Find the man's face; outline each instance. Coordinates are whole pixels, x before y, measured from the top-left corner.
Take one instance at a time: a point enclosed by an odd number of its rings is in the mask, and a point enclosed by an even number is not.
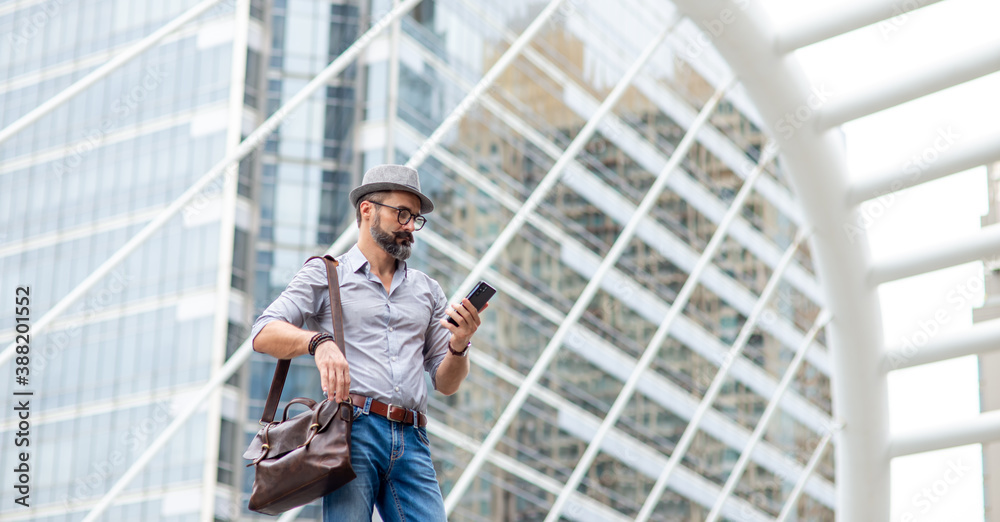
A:
[[[404,225],[400,225],[398,221],[398,210],[380,205],[373,205],[373,216],[370,228],[370,233],[375,242],[394,258],[403,261],[410,256],[414,239],[413,235],[415,224],[413,217]],[[406,192],[393,192],[380,203],[390,206],[408,210],[413,214],[419,213],[420,201],[417,196]]]

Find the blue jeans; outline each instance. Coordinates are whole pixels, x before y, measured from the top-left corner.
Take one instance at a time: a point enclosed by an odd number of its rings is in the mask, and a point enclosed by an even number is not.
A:
[[[339,489],[325,496],[323,502],[323,522],[366,522],[372,519],[373,507],[377,507],[383,522],[397,522],[410,521],[423,522],[446,521],[443,499],[431,458],[426,429],[395,422],[374,414],[367,414],[370,402],[355,408],[351,440],[351,459],[357,478]]]

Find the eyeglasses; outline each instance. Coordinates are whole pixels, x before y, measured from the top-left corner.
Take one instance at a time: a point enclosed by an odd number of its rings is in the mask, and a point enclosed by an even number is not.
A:
[[[400,225],[406,225],[412,218],[414,221],[414,230],[416,231],[421,230],[426,223],[426,218],[420,215],[415,215],[409,210],[379,203],[374,201],[368,201],[371,203],[381,206],[397,210],[397,220]]]

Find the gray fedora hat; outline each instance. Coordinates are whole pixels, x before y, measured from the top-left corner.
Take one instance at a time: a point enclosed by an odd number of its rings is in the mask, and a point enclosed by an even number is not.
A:
[[[417,171],[413,168],[401,165],[380,165],[371,168],[364,175],[362,185],[352,190],[349,196],[352,205],[357,208],[359,199],[368,194],[379,191],[391,191],[395,190],[409,192],[418,196],[421,202],[420,214],[426,214],[432,212],[434,208],[432,201],[420,191],[419,177]]]

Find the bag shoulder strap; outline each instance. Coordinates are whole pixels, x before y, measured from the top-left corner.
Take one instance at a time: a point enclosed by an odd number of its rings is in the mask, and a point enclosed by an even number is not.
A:
[[[336,268],[340,263],[331,255],[309,257],[306,263],[314,259],[323,259],[326,265],[334,338],[337,346],[346,357],[343,329],[343,320],[338,273]],[[279,359],[276,367],[260,423],[269,424],[273,421],[290,365],[290,359]]]

